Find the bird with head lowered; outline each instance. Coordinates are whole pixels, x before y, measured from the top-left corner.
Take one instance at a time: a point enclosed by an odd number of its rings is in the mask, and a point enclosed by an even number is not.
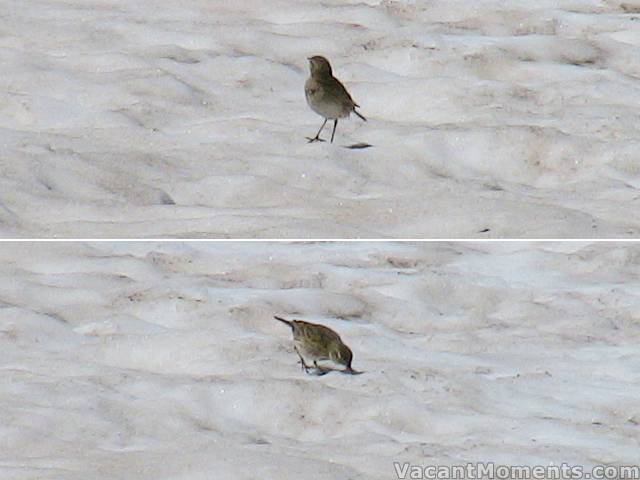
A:
[[[325,374],[333,369],[320,366],[317,361],[328,360],[336,364],[345,366],[343,373],[357,374],[361,373],[354,370],[351,365],[353,357],[351,349],[346,345],[335,331],[323,325],[308,322],[300,320],[287,320],[278,316],[274,316],[275,319],[289,326],[292,331],[294,342],[294,348],[299,357],[302,368],[308,373],[312,367],[306,362],[312,362],[313,366],[318,374]]]

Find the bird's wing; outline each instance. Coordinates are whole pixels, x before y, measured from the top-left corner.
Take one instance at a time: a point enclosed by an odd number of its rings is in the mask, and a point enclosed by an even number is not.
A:
[[[335,94],[340,96],[345,99],[349,102],[351,107],[358,105],[354,101],[349,93],[342,83],[333,76],[329,82],[328,81],[327,87],[332,90]]]

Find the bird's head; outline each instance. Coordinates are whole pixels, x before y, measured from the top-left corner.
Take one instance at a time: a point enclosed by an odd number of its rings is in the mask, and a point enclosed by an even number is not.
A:
[[[332,347],[329,354],[330,360],[336,363],[341,364],[346,366],[347,370],[352,370],[351,364],[353,356],[352,351],[344,343],[340,342],[336,342]]]
[[[314,56],[308,58],[310,66],[310,71],[312,76],[332,76],[332,70],[331,66],[329,62],[325,57],[319,56]]]

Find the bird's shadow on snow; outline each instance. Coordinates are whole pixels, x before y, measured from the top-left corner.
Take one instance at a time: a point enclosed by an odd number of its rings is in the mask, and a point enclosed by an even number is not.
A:
[[[353,370],[335,368],[328,366],[318,366],[316,367],[310,367],[306,373],[310,375],[317,376],[323,376],[331,372],[335,372],[347,375],[360,375],[366,372]]]
[[[372,147],[373,145],[364,142],[361,142],[346,146],[343,148],[354,149],[364,149]]]
[[[374,146],[365,142],[359,142],[352,144],[348,145],[344,145],[341,147],[348,149],[356,150],[361,149],[366,149]],[[322,143],[327,142],[323,139],[319,138],[305,137],[308,141],[307,143],[311,144],[312,143]]]

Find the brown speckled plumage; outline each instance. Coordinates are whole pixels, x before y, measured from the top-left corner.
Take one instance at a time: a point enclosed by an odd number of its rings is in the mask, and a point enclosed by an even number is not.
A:
[[[318,366],[317,361],[328,360],[346,367],[345,372],[350,373],[357,373],[352,369],[351,364],[353,355],[351,350],[344,343],[338,334],[333,330],[323,325],[308,322],[300,320],[287,320],[278,316],[274,316],[274,318],[288,325],[292,330],[294,342],[294,347],[299,357],[304,370],[308,371],[310,367],[306,361],[312,362],[317,369],[322,370],[322,367]]]

